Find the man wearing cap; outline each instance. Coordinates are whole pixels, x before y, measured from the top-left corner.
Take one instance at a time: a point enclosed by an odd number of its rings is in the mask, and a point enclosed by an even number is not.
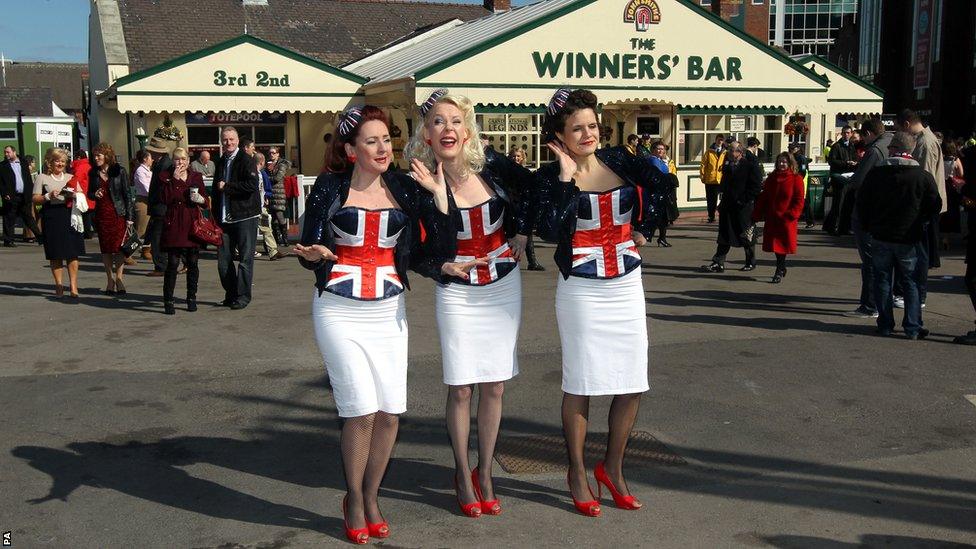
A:
[[[218,251],[218,270],[225,295],[222,304],[236,311],[245,308],[251,300],[251,287],[253,275],[253,264],[261,206],[258,190],[261,181],[254,158],[240,150],[238,133],[234,127],[224,127],[221,133],[222,155],[217,161],[211,195],[214,218],[220,225],[224,233],[223,242]],[[240,255],[239,265],[235,266],[234,262],[235,252]]]
[[[889,157],[884,164],[873,169],[866,176],[856,197],[856,205],[861,229],[870,234],[872,239],[871,250],[873,265],[873,286],[875,302],[879,315],[877,321],[878,333],[883,336],[890,336],[896,324],[893,315],[892,272],[902,275],[905,306],[902,326],[908,340],[924,339],[930,333],[923,327],[918,287],[919,279],[928,275],[928,266],[921,248],[927,225],[941,209],[942,203],[934,178],[911,157],[916,145],[916,136],[903,130],[894,135],[888,147]]]
[[[161,277],[165,275],[167,255],[162,252],[160,241],[165,224],[167,206],[160,201],[160,174],[173,171],[173,162],[169,154],[175,147],[175,142],[155,136],[150,139],[145,149],[153,156],[152,175],[147,199],[150,219],[145,238],[148,242],[154,269],[147,276]]]

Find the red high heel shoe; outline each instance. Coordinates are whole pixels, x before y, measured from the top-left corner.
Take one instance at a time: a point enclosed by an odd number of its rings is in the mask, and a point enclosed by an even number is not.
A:
[[[461,502],[457,478],[456,473],[454,476],[454,485],[456,493],[457,502],[462,513],[471,518],[479,518],[482,513],[480,500],[469,504],[464,504]]]
[[[388,523],[386,520],[379,523],[370,523],[367,519],[367,527],[370,537],[380,538],[381,539],[390,537],[390,531]]]
[[[625,495],[620,494],[606,473],[605,469],[604,462],[600,461],[596,466],[594,474],[598,484],[598,497],[602,497],[602,485],[606,485],[612,496],[616,507],[627,510],[635,510],[639,509],[643,506],[634,495]]]
[[[344,497],[342,503],[343,520],[346,536],[349,541],[355,544],[365,544],[369,542],[369,527],[357,529],[353,529],[349,527],[346,517],[346,497]]]
[[[570,494],[577,511],[584,515],[592,517],[599,517],[601,514],[601,510],[599,501],[595,499],[583,502],[576,500],[572,494],[570,478],[570,472],[567,470],[567,483],[570,489]],[[590,492],[591,497],[593,497],[592,492],[589,488],[588,482],[587,487]]]
[[[480,482],[478,478],[478,469],[477,467],[471,472],[471,476],[474,492],[480,503],[482,514],[486,514],[495,516],[500,515],[502,511],[499,500],[497,498],[492,500],[485,500],[480,486]]]

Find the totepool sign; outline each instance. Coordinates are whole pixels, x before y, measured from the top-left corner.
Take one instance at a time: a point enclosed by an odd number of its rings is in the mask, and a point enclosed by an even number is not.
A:
[[[646,32],[649,28],[651,24],[659,24],[661,19],[661,12],[656,0],[630,0],[625,7],[623,18],[624,23],[633,23],[638,32]]]

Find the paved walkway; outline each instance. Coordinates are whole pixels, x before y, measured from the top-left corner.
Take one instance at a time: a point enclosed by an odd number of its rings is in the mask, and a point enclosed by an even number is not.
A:
[[[536,453],[550,472],[510,473],[495,465],[504,515],[471,520],[458,514],[451,487],[452,457],[443,422],[444,398],[430,284],[416,276],[407,299],[411,335],[410,406],[381,496],[393,533],[387,544],[401,547],[526,546],[762,547],[951,546],[976,539],[976,408],[966,395],[976,395],[975,350],[947,343],[972,327],[973,314],[961,282],[963,263],[955,251],[932,276],[925,320],[932,338],[919,342],[874,337],[872,322],[840,316],[855,306],[859,280],[851,241],[806,231],[783,285],[771,285],[772,257],[764,254],[757,272],[736,272],[742,254],[731,253],[732,269],[719,276],[695,272],[714,250],[714,226],[690,224],[672,230],[673,249],[644,248],[652,390],[645,398],[636,429],[661,441],[685,463],[673,466],[640,459],[626,470],[633,490],[648,505],[640,512],[617,511],[605,500],[604,516],[595,520],[572,513],[557,443]],[[76,305],[53,300],[50,276],[39,247],[0,250],[0,403],[0,495],[0,531],[12,530],[13,547],[317,547],[343,544],[339,507],[343,482],[338,453],[338,423],[310,326],[311,275],[292,261],[257,260],[253,305],[238,312],[212,306],[222,297],[212,255],[203,256],[200,312],[162,315],[161,280],[144,277],[145,261],[127,277],[128,294],[122,301],[98,294],[105,277],[95,255],[84,259],[81,300]],[[553,307],[555,275],[550,249],[539,249],[548,272],[525,274],[520,376],[507,386],[501,441],[512,447],[529,436],[559,436],[560,357]],[[604,432],[609,399],[593,399],[592,433]]]

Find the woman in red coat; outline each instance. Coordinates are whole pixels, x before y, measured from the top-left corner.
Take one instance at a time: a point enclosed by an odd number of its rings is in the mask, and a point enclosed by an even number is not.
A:
[[[804,188],[803,179],[798,173],[796,161],[790,153],[782,152],[776,158],[776,169],[764,182],[763,189],[756,201],[753,213],[753,221],[765,221],[763,236],[763,251],[775,253],[777,264],[772,283],[780,283],[786,272],[786,255],[797,253],[797,221],[802,212],[804,203]]]
[[[167,264],[164,279],[164,313],[170,315],[175,314],[174,294],[178,268],[182,258],[187,270],[187,290],[186,303],[187,311],[193,312],[197,310],[196,297],[199,275],[198,261],[199,253],[199,243],[192,238],[192,227],[195,221],[201,217],[201,208],[207,207],[208,198],[202,175],[197,172],[189,170],[189,156],[183,148],[176,148],[172,154],[174,165],[172,172],[166,171],[160,173],[160,201],[167,206],[165,220],[160,242],[162,249],[168,253]]]

